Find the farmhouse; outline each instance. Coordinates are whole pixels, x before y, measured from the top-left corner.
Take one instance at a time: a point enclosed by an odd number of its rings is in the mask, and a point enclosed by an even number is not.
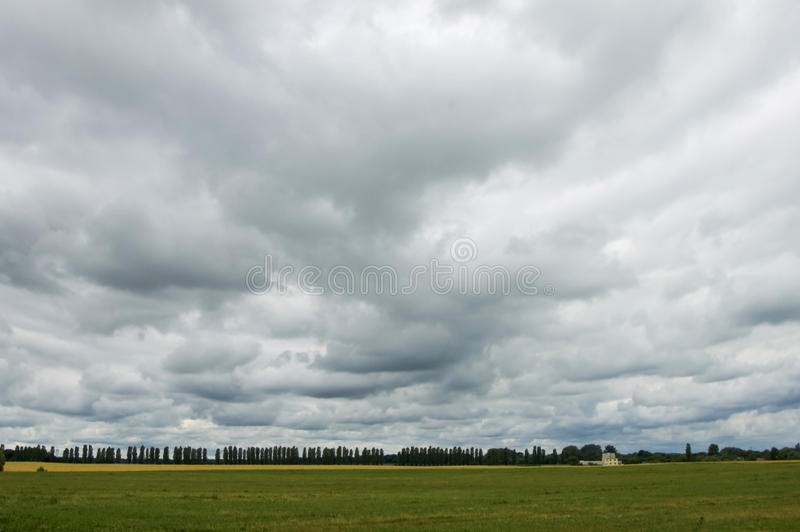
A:
[[[614,452],[606,452],[602,454],[602,466],[616,466],[620,465],[619,459],[616,456]]]
[[[619,460],[614,452],[603,452],[602,455],[602,460],[598,461],[594,460],[590,461],[589,460],[585,460],[579,461],[580,465],[591,465],[612,466],[616,466],[620,465]]]

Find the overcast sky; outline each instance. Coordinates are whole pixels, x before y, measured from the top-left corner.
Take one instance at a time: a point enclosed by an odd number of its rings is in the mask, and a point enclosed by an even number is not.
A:
[[[800,440],[800,45],[800,6],[795,2],[280,2],[18,2],[0,6],[0,441],[18,443],[131,445],[332,444],[383,446],[389,453],[409,444],[556,447],[593,442],[631,449],[682,451],[684,445],[785,446]],[[434,260],[457,267],[535,267],[537,293],[494,294],[466,290],[437,293],[424,283],[412,293],[309,294],[289,277],[285,290],[250,293],[245,277],[269,255],[277,268],[391,266],[401,273]],[[452,257],[453,242],[469,243],[469,257]]]

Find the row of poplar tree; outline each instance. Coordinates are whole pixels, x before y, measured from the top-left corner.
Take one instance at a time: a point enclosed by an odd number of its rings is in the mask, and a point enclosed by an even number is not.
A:
[[[59,454],[53,446],[48,450],[44,445],[38,446],[17,446],[12,450],[5,450],[9,460],[18,461],[59,461],[71,463],[116,463],[161,464],[165,463],[182,464],[249,464],[280,465],[299,464],[326,465],[383,465],[386,460],[383,448],[349,448],[345,446],[331,447],[307,447],[299,448],[295,446],[249,447],[228,446],[216,450],[213,457],[209,457],[207,449],[187,446],[162,447],[129,446],[124,453],[120,448],[110,447],[102,447],[95,449],[91,444],[66,448]]]
[[[396,465],[423,466],[454,465],[541,465],[558,463],[558,455],[555,449],[550,455],[541,447],[535,446],[530,450],[526,449],[522,452],[507,448],[490,448],[485,453],[483,449],[471,447],[467,449],[459,447],[446,448],[438,447],[412,447],[402,448],[396,457]]]
[[[381,465],[385,463],[412,466],[459,465],[542,465],[560,463],[556,449],[550,455],[541,447],[535,446],[522,452],[507,448],[494,448],[490,449],[453,447],[405,447],[395,456],[385,456],[383,449],[378,448],[318,447],[275,446],[269,447],[248,447],[228,446],[217,450],[210,457],[206,448],[186,446],[164,447],[129,446],[126,450],[114,447],[100,447],[96,449],[91,445],[67,447],[59,454],[53,446],[49,450],[44,446],[19,446],[7,451],[9,459],[15,461],[59,461],[71,463],[190,464],[244,464],[285,465],[293,464],[334,465]]]

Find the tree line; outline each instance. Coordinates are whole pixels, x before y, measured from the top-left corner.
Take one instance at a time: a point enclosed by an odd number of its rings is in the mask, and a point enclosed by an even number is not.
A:
[[[787,460],[800,460],[800,442],[792,447],[785,447],[779,448],[775,446],[768,449],[759,450],[747,449],[731,446],[720,448],[718,444],[711,442],[706,451],[696,452],[692,450],[691,444],[687,443],[684,453],[675,453],[653,452],[645,450],[640,450],[634,453],[621,455],[620,458],[627,464],[675,462],[695,461],[700,462],[729,461]]]
[[[6,449],[4,445],[0,445],[0,453],[9,461],[61,462],[70,463],[117,463],[140,464],[216,464],[237,465],[242,464],[263,465],[382,465],[387,462],[383,448],[364,448],[342,446],[332,447],[300,447],[294,446],[249,447],[227,446],[216,450],[211,457],[206,447],[177,446],[171,447],[137,446],[128,446],[126,450],[114,447],[100,447],[95,449],[93,445],[86,444],[82,446],[66,447],[60,454],[53,446],[48,450],[45,445],[27,446],[17,446],[13,449]]]
[[[232,445],[217,449],[210,455],[207,448],[186,446],[162,447],[139,445],[123,449],[111,446],[94,447],[90,444],[66,447],[60,453],[52,445],[49,449],[43,445],[16,446],[11,450],[0,443],[0,471],[5,461],[20,461],[86,463],[164,464],[291,465],[372,465],[427,466],[512,465],[538,466],[543,465],[578,465],[582,462],[600,460],[603,452],[617,452],[613,445],[586,444],[582,446],[568,445],[559,452],[556,448],[549,451],[537,445],[521,451],[505,447],[484,449],[473,447],[410,446],[402,448],[397,454],[386,454],[382,448],[353,447],[243,446]],[[652,452],[644,450],[616,456],[625,464],[698,461],[800,460],[800,443],[790,447],[764,449],[760,451],[735,447],[720,447],[715,443],[710,444],[705,452],[694,452],[688,442],[683,453]]]
[[[480,448],[471,447],[467,449],[459,447],[446,448],[429,446],[430,447],[416,447],[412,446],[401,449],[397,455],[392,457],[395,464],[403,466],[435,466],[458,465],[541,465],[557,463],[557,450],[552,450],[556,457],[552,454],[548,455],[544,449],[538,446],[520,452],[516,450],[507,448],[491,448],[485,451]]]

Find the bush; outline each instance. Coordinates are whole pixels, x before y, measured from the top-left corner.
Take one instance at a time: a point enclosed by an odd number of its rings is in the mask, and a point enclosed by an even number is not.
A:
[[[47,472],[47,471],[43,466],[39,466],[36,471],[37,472]]]

